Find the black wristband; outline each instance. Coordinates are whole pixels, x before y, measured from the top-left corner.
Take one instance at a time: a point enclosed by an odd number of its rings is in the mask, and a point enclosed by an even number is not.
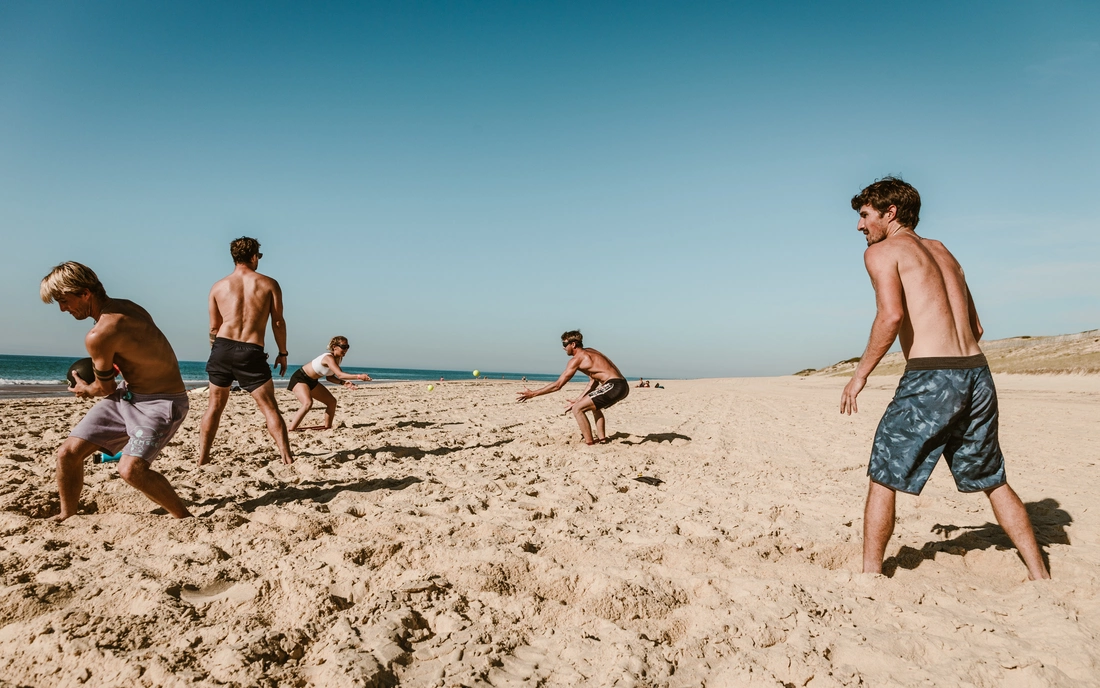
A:
[[[280,357],[288,356],[288,352],[279,352],[278,355]]]

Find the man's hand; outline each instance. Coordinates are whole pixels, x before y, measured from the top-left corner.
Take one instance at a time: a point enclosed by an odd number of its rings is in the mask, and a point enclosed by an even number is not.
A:
[[[280,353],[275,360],[275,364],[272,366],[274,371],[275,368],[280,368],[279,372],[280,376],[284,376],[287,368],[287,356]]]
[[[521,403],[527,400],[536,396],[535,392],[529,389],[525,388],[524,391],[517,394],[517,403]]]
[[[68,390],[76,396],[84,399],[93,398],[94,395],[89,392],[90,385],[83,380],[76,371],[71,372],[75,382],[75,384]]]
[[[858,412],[856,400],[857,396],[864,387],[866,383],[866,378],[853,377],[845,387],[842,393],[840,413],[850,415],[854,412]]]

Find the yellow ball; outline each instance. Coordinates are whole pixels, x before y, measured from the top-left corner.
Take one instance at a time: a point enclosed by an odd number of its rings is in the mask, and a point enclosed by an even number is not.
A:
[[[474,370],[473,373],[473,375],[475,378],[480,376],[480,371],[478,370]]]
[[[428,385],[427,389],[429,390],[427,391],[433,391],[434,389],[434,385]]]

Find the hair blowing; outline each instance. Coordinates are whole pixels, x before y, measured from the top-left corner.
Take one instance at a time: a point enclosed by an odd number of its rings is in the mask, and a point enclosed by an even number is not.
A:
[[[58,265],[45,277],[40,282],[40,297],[44,303],[50,303],[66,294],[76,294],[86,289],[94,295],[101,299],[106,299],[107,295],[103,286],[95,272],[91,268],[79,263],[70,261]]]
[[[915,229],[919,221],[919,215],[921,204],[920,195],[914,187],[899,178],[887,176],[866,187],[857,195],[852,198],[851,203],[853,210],[857,211],[865,205],[869,204],[880,214],[884,213],[892,206],[896,207],[896,219],[901,225],[910,229]]]
[[[342,336],[336,336],[331,339],[328,346],[328,350],[331,352],[334,351],[335,347],[339,345],[346,345],[349,343],[346,337]]]

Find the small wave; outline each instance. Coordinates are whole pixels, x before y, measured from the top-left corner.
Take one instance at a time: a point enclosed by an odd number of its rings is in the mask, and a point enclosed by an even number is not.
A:
[[[27,385],[66,385],[66,380],[39,380],[17,379],[10,379],[0,378],[0,385],[22,386]]]

